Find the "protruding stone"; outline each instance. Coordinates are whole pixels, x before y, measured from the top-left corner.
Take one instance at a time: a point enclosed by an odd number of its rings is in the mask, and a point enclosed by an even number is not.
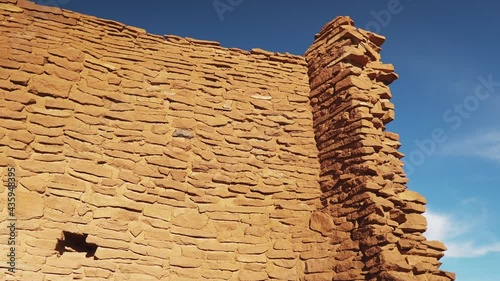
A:
[[[173,134],[172,136],[175,137],[185,138],[189,139],[193,138],[194,135],[192,131],[191,130],[181,129],[176,129]]]
[[[41,218],[44,214],[44,206],[43,195],[35,193],[17,192],[16,195],[16,203],[17,203],[15,215],[16,219],[25,220]]]
[[[400,225],[400,229],[401,229],[406,232],[406,231],[413,232],[422,232],[426,231],[427,227],[427,223],[426,219],[423,215],[417,214],[409,214],[407,215],[406,216],[406,221],[402,224]]]
[[[39,95],[43,95],[41,96],[47,95],[52,96],[56,98],[66,98],[69,96],[69,92],[72,86],[72,84],[68,81],[51,76],[45,75],[37,76],[33,77],[33,82],[30,88],[30,92]]]
[[[423,204],[427,204],[427,201],[423,196],[416,192],[410,190],[406,190],[403,192],[398,194],[397,197],[403,200],[409,201],[412,202],[417,202]]]
[[[323,212],[313,212],[311,215],[310,225],[311,229],[319,232],[323,234],[324,235],[328,235],[329,232],[334,229],[335,225],[334,226],[333,220],[330,216]]]

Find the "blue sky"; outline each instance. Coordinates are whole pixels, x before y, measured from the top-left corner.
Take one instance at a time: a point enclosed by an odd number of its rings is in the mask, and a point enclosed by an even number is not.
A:
[[[400,79],[391,85],[396,109],[396,120],[389,125],[389,129],[400,134],[407,172],[410,178],[409,187],[427,197],[429,202],[427,215],[429,223],[428,238],[444,240],[449,249],[443,261],[443,269],[456,272],[458,281],[498,281],[498,267],[500,260],[500,195],[500,60],[498,49],[500,45],[500,3],[493,1],[436,1],[412,0],[342,1],[314,0],[304,1],[282,0],[191,0],[159,1],[37,0],[40,4],[57,3],[63,8],[114,20],[141,27],[154,34],[169,34],[218,41],[224,46],[248,49],[257,47],[273,51],[303,54],[323,25],[338,15],[349,15],[354,19],[357,26],[381,33],[388,38],[383,46],[382,57],[384,62],[394,64]],[[214,1],[221,7],[225,4],[230,8],[224,12],[217,12]]]

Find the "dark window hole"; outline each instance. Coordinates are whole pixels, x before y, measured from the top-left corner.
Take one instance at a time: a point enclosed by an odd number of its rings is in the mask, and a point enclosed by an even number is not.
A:
[[[97,244],[87,243],[86,240],[88,234],[79,234],[63,231],[63,239],[58,241],[56,245],[56,249],[61,256],[66,252],[75,252],[86,253],[86,257],[93,257],[97,249]]]

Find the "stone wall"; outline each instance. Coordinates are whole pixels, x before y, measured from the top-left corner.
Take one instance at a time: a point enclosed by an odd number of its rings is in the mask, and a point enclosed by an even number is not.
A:
[[[275,53],[254,48],[251,52],[220,47],[219,43],[167,35],[159,36],[120,23],[55,8],[40,6],[24,0],[0,0],[0,173],[4,183],[0,188],[0,236],[8,237],[7,184],[8,166],[16,169],[17,273],[8,273],[5,261],[0,263],[0,280],[417,280],[453,280],[453,275],[438,270],[444,246],[440,243],[425,241],[424,198],[406,189],[396,134],[384,132],[384,125],[394,117],[388,85],[396,77],[391,66],[380,64],[378,52],[383,37],[355,29],[348,18],[341,17],[324,27],[305,57]],[[6,257],[8,246],[1,242],[1,256]]]

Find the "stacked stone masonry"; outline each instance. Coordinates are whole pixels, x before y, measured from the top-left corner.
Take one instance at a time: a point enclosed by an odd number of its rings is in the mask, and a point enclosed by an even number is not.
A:
[[[4,261],[0,265],[0,280],[173,280],[344,280],[445,281],[454,280],[454,275],[440,270],[440,259],[446,249],[442,243],[425,239],[424,197],[407,189],[397,134],[386,132],[384,126],[395,117],[388,84],[397,78],[391,65],[381,63],[379,53],[384,37],[355,28],[349,17],[339,17],[325,26],[304,56],[274,53],[258,49],[247,51],[223,48],[216,42],[150,34],[141,29],[115,22],[20,0],[0,0],[0,163],[2,180],[0,204],[0,237],[7,237],[6,183],[8,167],[15,167],[17,180],[17,273],[10,274]],[[9,248],[2,238],[1,253],[4,258]]]

